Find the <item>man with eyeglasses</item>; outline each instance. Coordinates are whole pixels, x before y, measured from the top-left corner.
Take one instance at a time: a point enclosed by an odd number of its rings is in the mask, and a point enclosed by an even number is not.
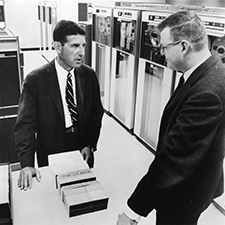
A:
[[[199,17],[193,11],[180,11],[168,17],[157,26],[160,33],[161,49],[161,54],[165,55],[167,66],[173,70],[179,71],[183,73],[182,77],[184,84],[175,90],[165,108],[162,116],[158,141],[155,158],[150,166],[148,171],[138,184],[128,201],[128,207],[123,214],[120,215],[116,225],[138,224],[140,217],[147,217],[150,212],[154,209],[156,210],[156,225],[196,225],[201,214],[212,202],[214,198],[220,196],[223,192],[223,163],[225,147],[225,67],[218,56],[212,55],[208,47],[208,41],[206,31],[203,23]]]
[[[160,47],[161,53],[163,56],[165,54],[165,50],[170,47],[173,46],[174,46],[180,43],[182,41],[180,40],[176,41],[175,41],[171,43],[163,45],[161,43]]]

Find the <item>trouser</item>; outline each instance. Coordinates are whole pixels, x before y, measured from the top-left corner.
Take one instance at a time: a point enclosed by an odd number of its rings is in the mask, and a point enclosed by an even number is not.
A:
[[[197,225],[198,220],[200,216],[200,214],[192,216],[193,217],[180,217],[178,214],[177,216],[165,215],[165,213],[161,213],[157,211],[156,214],[156,225]]]

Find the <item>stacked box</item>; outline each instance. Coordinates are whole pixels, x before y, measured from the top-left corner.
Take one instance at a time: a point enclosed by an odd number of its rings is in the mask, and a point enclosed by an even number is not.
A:
[[[68,186],[66,186],[62,188],[62,198],[63,202],[65,205],[69,217],[77,216],[82,214],[89,213],[101,210],[107,209],[108,199],[108,198],[105,194],[103,189],[98,181],[91,181],[93,182],[89,182]]]
[[[61,189],[63,186],[67,186],[80,183],[82,182],[82,183],[90,181],[92,181],[96,180],[96,178],[91,169],[85,169],[83,170],[73,171],[61,174],[58,174],[56,178],[56,186],[59,190],[59,193],[61,193]]]
[[[61,153],[57,154],[49,155],[49,164],[52,169],[53,173],[56,175],[60,173],[64,173],[70,171],[78,170],[87,169],[89,168],[87,163],[83,159],[82,155],[81,155],[80,151],[72,151],[70,152]]]
[[[58,188],[58,183],[57,179],[58,175],[63,174],[61,175],[68,173],[76,171],[85,170],[90,170],[86,161],[84,161],[82,156],[80,152],[78,151],[71,151],[73,152],[69,152],[51,155],[49,157],[49,163],[51,170],[53,173],[56,185],[56,188]]]
[[[10,205],[11,199],[11,173],[9,164],[0,164],[0,224],[3,225],[10,225],[12,224],[11,207],[11,203]]]
[[[54,176],[56,188],[58,189],[61,196],[63,202],[67,210],[69,217],[81,215],[81,214],[94,212],[100,210],[107,209],[108,200],[100,184],[96,179],[94,174],[86,162],[79,151],[74,151],[72,152],[62,153],[49,156],[49,164]]]

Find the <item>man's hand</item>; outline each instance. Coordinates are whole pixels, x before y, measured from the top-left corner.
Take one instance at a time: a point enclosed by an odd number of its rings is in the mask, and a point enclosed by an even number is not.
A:
[[[26,191],[28,187],[30,190],[32,187],[32,178],[35,177],[36,177],[36,179],[39,183],[41,180],[41,176],[40,172],[36,169],[32,167],[26,167],[22,169],[21,170],[19,176],[18,183],[18,187],[22,190]]]
[[[87,163],[90,168],[93,168],[94,164],[94,151],[93,153],[89,147],[85,147],[80,151],[83,157],[83,158]]]
[[[131,219],[124,213],[118,215],[118,220],[116,225],[136,225],[139,223],[136,221]]]

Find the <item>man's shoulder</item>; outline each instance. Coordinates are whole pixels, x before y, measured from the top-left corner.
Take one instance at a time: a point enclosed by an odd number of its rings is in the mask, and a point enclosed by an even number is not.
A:
[[[87,71],[94,71],[94,69],[88,65],[84,64],[82,64],[81,67],[82,70]]]
[[[29,72],[27,76],[28,78],[31,77],[35,77],[40,76],[50,70],[50,69],[54,68],[54,66],[53,62],[48,62],[48,63],[41,65],[38,67]]]
[[[54,67],[51,62],[44,64],[36,68],[29,72],[25,78],[24,83],[26,83],[32,85],[43,84],[41,83],[45,82],[46,78],[46,74],[50,72],[52,70],[53,72]]]

